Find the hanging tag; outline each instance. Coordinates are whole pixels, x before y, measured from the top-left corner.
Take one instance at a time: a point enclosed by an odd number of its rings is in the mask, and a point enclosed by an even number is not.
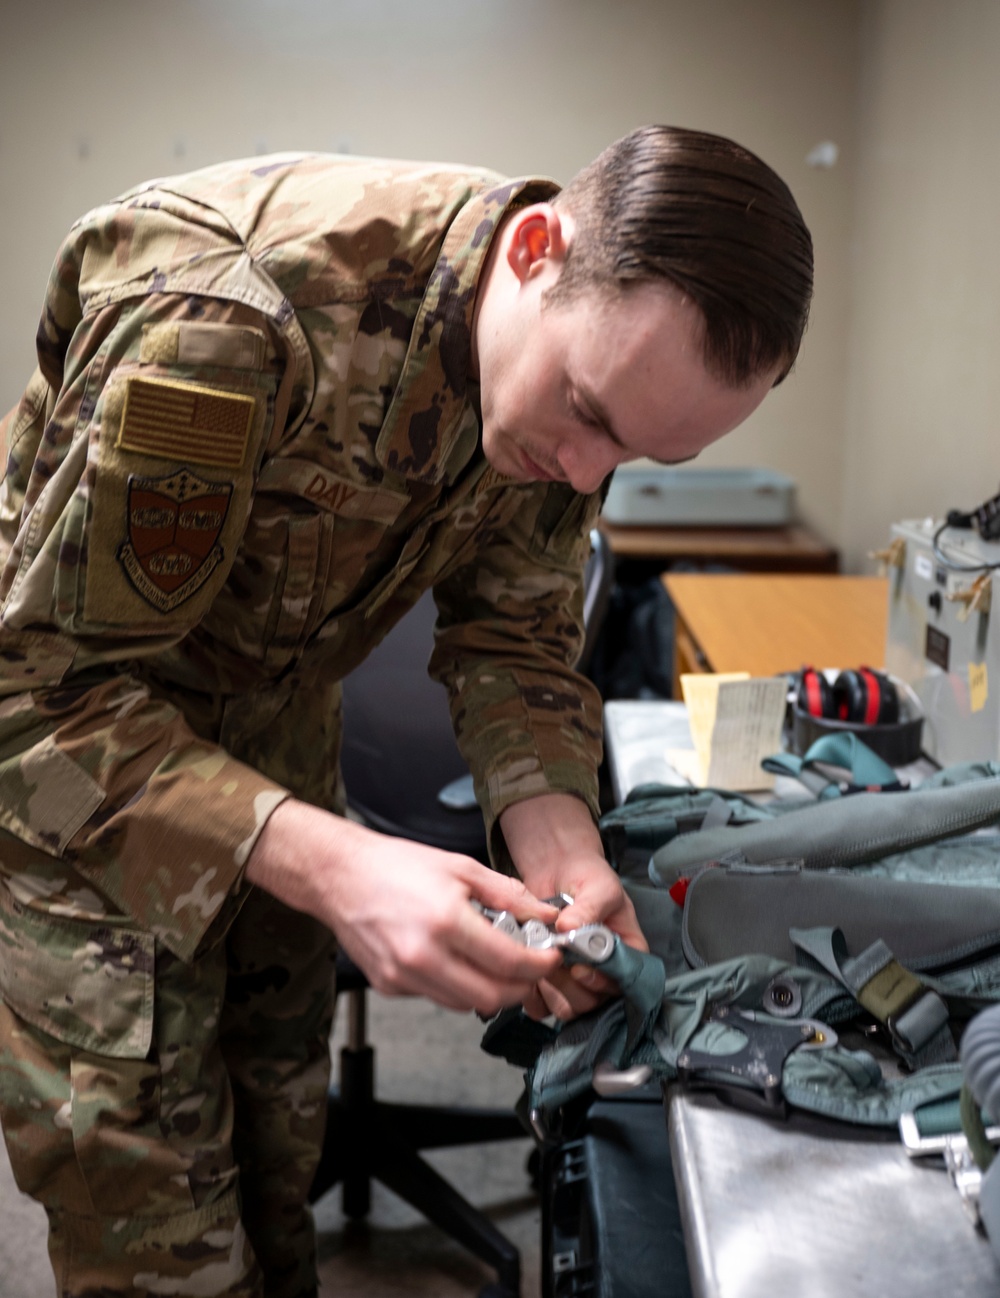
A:
[[[969,685],[970,709],[973,713],[982,711],[987,701],[988,692],[987,666],[985,661],[981,663],[969,663],[968,669]]]

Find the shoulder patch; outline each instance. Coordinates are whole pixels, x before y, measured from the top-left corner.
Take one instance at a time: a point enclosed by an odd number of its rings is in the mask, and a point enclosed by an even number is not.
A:
[[[188,383],[161,379],[130,377],[116,447],[150,456],[218,467],[239,468],[243,463],[256,404],[254,397]]]
[[[224,556],[218,540],[229,509],[233,488],[231,483],[206,481],[185,468],[159,478],[130,476],[127,491],[127,538],[119,547],[116,555],[138,595],[164,614],[188,599],[203,585]]]

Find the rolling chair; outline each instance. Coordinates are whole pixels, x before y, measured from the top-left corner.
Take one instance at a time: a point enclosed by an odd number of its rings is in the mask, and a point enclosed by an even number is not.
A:
[[[454,738],[445,689],[426,675],[437,611],[429,591],[344,684],[342,770],[351,809],[373,828],[488,861],[485,828],[469,775]],[[366,1036],[366,978],[342,953],[337,960],[337,987],[347,1000],[347,1042],[340,1054],[338,1085],[329,1094],[327,1137],[310,1196],[314,1202],[340,1182],[345,1216],[361,1219],[370,1211],[370,1179],[378,1180],[497,1271],[497,1282],[483,1289],[479,1298],[517,1298],[520,1291],[520,1257],[517,1249],[483,1213],[462,1196],[419,1154],[420,1150],[525,1137],[525,1128],[512,1110],[398,1104],[377,1100],[374,1089],[374,1051]],[[605,538],[594,530],[585,593],[586,641],[579,666],[585,667],[614,582],[610,551]]]

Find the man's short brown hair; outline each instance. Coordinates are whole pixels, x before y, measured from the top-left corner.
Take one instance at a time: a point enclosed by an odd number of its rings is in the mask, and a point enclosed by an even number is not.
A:
[[[546,294],[547,304],[568,300],[584,290],[666,279],[697,304],[705,321],[704,358],[709,371],[736,387],[779,365],[782,378],[795,360],[807,320],[813,280],[813,241],[787,185],[755,155],[727,138],[681,128],[655,125],[638,129],[615,143],[574,177],[554,202],[573,216],[577,228],[558,281]]]

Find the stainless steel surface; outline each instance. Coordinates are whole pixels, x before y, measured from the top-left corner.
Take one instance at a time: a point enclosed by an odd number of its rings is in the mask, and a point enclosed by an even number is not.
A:
[[[941,1298],[978,1298],[1000,1292],[1000,1268],[987,1239],[974,1229],[944,1168],[913,1163],[900,1145],[821,1135],[730,1109],[708,1095],[675,1095],[670,1102],[668,1125],[695,1298]]]

